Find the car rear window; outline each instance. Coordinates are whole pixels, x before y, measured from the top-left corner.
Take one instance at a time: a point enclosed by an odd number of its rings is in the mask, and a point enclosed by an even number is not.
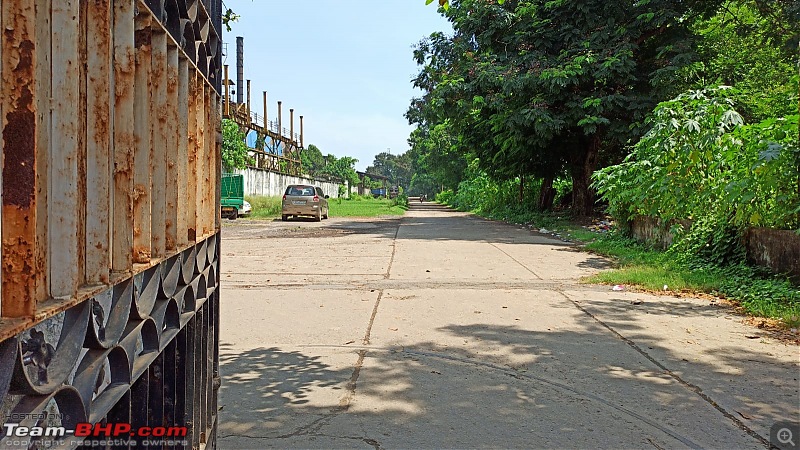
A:
[[[310,186],[289,186],[285,193],[286,195],[297,196],[315,196],[315,191],[314,187]]]

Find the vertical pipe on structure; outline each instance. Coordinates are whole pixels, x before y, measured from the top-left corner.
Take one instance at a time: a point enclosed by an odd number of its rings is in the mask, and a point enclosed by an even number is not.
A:
[[[109,199],[111,172],[110,162],[111,78],[111,4],[110,0],[96,0],[87,10],[87,23],[86,48],[87,60],[86,79],[88,95],[86,109],[87,115],[86,220],[86,235],[85,248],[86,262],[85,279],[88,284],[108,284],[110,265],[110,239],[109,228],[111,205]]]
[[[165,126],[166,134],[166,175],[165,248],[168,253],[177,250],[178,232],[178,211],[180,207],[181,199],[179,195],[179,167],[184,162],[178,159],[178,145],[179,135],[178,126],[179,120],[178,107],[178,87],[179,67],[178,48],[169,41],[167,52],[166,95],[165,94],[166,120]]]
[[[79,149],[79,134],[83,132],[80,121],[80,72],[82,63],[79,59],[79,30],[80,0],[59,0],[52,3],[52,64],[56,69],[52,74],[52,88],[54,93],[52,109],[52,135],[58,137],[57,151],[50,160],[48,233],[52,272],[50,276],[51,295],[57,299],[76,295],[82,272],[83,263],[79,260],[78,243],[76,239],[82,232],[79,222],[78,167]]]
[[[168,141],[167,132],[167,111],[170,106],[166,94],[167,82],[166,78],[167,52],[167,36],[159,24],[153,21],[151,31],[151,101],[150,120],[152,145],[150,149],[151,225],[151,258],[163,258],[166,253],[166,199],[167,145]]]
[[[33,317],[36,305],[36,285],[39,276],[33,269],[31,260],[36,251],[36,206],[36,168],[38,124],[35,100],[39,94],[36,82],[35,9],[33,0],[20,0],[12,2],[5,1],[1,2],[4,35],[1,43],[2,51],[2,109],[3,168],[2,173],[3,188],[2,227],[3,231],[2,274],[2,314],[7,317]]]
[[[304,135],[303,120],[304,116],[300,115],[299,117],[300,121],[300,148],[304,148]]]
[[[265,131],[265,134],[264,138],[266,139],[266,132],[269,131],[268,120],[268,112],[267,95],[267,91],[263,91],[263,127]]]
[[[278,106],[278,115],[277,119],[278,123],[278,128],[277,132],[279,137],[283,136],[282,123],[282,103],[283,102],[279,101],[277,102]]]
[[[178,248],[183,248],[189,243],[187,231],[189,226],[187,214],[188,208],[191,202],[188,189],[188,173],[187,169],[188,157],[188,139],[189,133],[188,129],[189,117],[189,82],[190,70],[188,61],[184,55],[179,54],[177,109],[177,128],[178,132],[177,143],[177,167],[178,191],[177,242]]]
[[[295,144],[294,129],[294,108],[290,109],[290,143]]]
[[[114,23],[114,101],[113,146],[113,179],[112,272],[123,273],[131,270],[133,259],[133,166],[135,147],[135,112],[134,108],[135,62],[134,0],[114,0],[113,5]]]
[[[151,146],[150,113],[151,95],[150,86],[151,51],[151,16],[147,14],[138,14],[135,21],[136,60],[135,89],[135,133],[136,137],[134,159],[134,190],[133,194],[134,206],[134,262],[141,263],[149,263],[151,256],[151,211],[150,150]]]
[[[252,122],[251,115],[251,80],[247,80],[246,84],[247,86],[247,94],[246,105],[247,117],[248,123]]]
[[[230,113],[229,82],[230,84],[229,75],[229,66],[225,64],[224,69],[224,88],[223,86],[224,94],[224,117],[229,117]]]
[[[244,65],[243,56],[243,45],[244,38],[240,36],[236,38],[237,64],[237,105],[241,105],[244,101],[244,84],[243,63]]]

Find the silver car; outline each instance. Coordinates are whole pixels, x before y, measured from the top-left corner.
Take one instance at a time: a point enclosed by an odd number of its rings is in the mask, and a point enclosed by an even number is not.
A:
[[[289,185],[286,189],[282,201],[282,220],[286,221],[291,217],[295,217],[308,216],[320,221],[328,218],[328,198],[319,187],[310,185]]]

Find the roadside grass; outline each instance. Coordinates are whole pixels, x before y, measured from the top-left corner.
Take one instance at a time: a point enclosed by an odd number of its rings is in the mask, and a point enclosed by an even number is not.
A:
[[[329,199],[329,217],[358,217],[397,216],[403,215],[408,208],[397,201],[388,199],[376,199],[369,197],[354,196],[350,199]],[[253,208],[249,218],[254,219],[272,219],[281,217],[281,197],[259,196],[246,196],[245,198]]]
[[[353,196],[351,199],[329,199],[330,217],[366,217],[389,216],[403,216],[408,207],[392,199],[377,199],[370,197]]]
[[[488,218],[526,226],[532,230],[544,228],[558,236],[577,243],[586,250],[613,260],[616,268],[598,273],[583,280],[587,283],[615,285],[626,285],[654,292],[663,292],[665,284],[668,292],[697,293],[709,294],[723,298],[740,307],[746,314],[780,320],[788,328],[800,328],[800,288],[785,277],[744,264],[721,267],[686,258],[672,252],[654,249],[613,232],[605,233],[590,231],[577,222],[565,211],[544,213],[524,210],[520,208],[505,207],[494,211],[470,211],[476,214]]]
[[[584,280],[590,283],[633,285],[647,290],[660,291],[666,285],[670,292],[706,293],[724,298],[739,306],[749,315],[777,319],[790,328],[800,327],[800,289],[787,278],[762,269],[743,264],[720,267],[697,261],[686,260],[668,251],[655,250],[612,233],[585,244],[584,249],[614,259],[617,265],[616,269],[599,273]]]
[[[259,196],[245,196],[245,200],[249,202],[253,208],[249,218],[258,219],[264,219],[280,217],[281,213],[281,197]]]

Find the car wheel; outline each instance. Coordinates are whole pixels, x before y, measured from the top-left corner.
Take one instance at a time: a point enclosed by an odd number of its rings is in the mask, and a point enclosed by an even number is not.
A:
[[[316,221],[319,222],[322,220],[322,212],[321,208],[318,212],[318,213],[315,218]]]
[[[290,216],[287,215],[282,215],[281,217],[282,221],[288,221],[288,217]]]
[[[230,214],[229,219],[232,220],[236,220],[238,217],[238,210],[235,210]]]
[[[323,218],[327,220],[329,217],[329,209],[327,209],[326,208],[325,213]]]

